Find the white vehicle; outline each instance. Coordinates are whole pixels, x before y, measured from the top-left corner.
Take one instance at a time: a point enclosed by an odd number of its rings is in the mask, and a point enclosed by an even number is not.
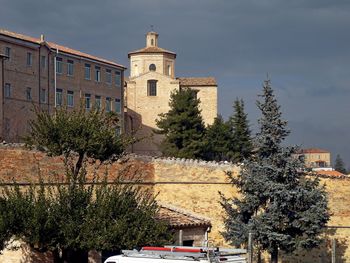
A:
[[[113,256],[104,261],[104,263],[189,263],[189,261],[196,261],[199,263],[219,263],[222,261],[229,263],[247,263],[246,256],[245,256],[247,251],[243,249],[222,249],[216,248],[194,247],[168,246],[163,247],[143,247],[140,251],[134,250],[123,250],[121,255]]]

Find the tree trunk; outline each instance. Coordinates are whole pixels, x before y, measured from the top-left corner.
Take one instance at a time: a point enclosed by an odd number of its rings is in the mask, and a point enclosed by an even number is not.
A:
[[[278,263],[278,247],[274,247],[272,252],[271,253],[271,261],[269,262],[274,263]]]

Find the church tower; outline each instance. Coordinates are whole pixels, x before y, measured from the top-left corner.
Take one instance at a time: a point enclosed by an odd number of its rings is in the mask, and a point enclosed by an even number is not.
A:
[[[158,33],[151,31],[146,34],[146,46],[143,48],[129,53],[130,65],[130,77],[136,77],[146,73],[150,71],[154,71],[167,76],[174,78],[175,76],[175,64],[176,54],[170,51],[158,47]]]
[[[212,124],[217,114],[217,86],[216,81],[213,77],[199,78],[175,78],[175,66],[176,54],[158,46],[158,33],[151,31],[146,34],[146,47],[133,51],[128,54],[130,62],[130,75],[126,82],[125,100],[127,111],[125,115],[126,125],[125,125],[127,132],[142,140],[132,145],[130,151],[140,154],[153,155],[160,155],[160,146],[163,136],[152,132],[157,129],[156,122],[160,114],[168,112],[170,108],[169,105],[170,96],[172,92],[181,88],[189,88],[197,90],[197,96],[201,101],[200,107],[202,112],[203,119],[206,124]]]

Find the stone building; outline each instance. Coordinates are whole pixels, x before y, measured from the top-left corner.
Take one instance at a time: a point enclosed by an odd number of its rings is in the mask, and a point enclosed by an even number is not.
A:
[[[328,169],[332,170],[331,165],[331,155],[329,151],[317,148],[310,148],[306,149],[302,149],[298,155],[303,157],[305,164],[306,168],[311,168],[315,170],[319,169],[323,170]]]
[[[115,111],[121,114],[121,123],[123,123],[123,87],[125,66],[50,42],[46,41],[43,35],[39,38],[35,38],[0,29],[0,81],[2,88],[0,95],[0,139],[8,141],[18,141],[26,132],[28,128],[28,120],[34,117],[32,109],[35,106],[52,112],[55,108],[62,105],[68,108],[73,108],[79,105],[82,100],[85,104],[87,110],[95,106],[104,108],[108,111]]]
[[[217,84],[215,78],[209,77],[195,78],[176,77],[175,70],[175,66],[176,54],[158,46],[158,33],[149,31],[146,35],[146,47],[129,53],[128,56],[130,60],[130,75],[126,82],[126,106],[127,112],[125,117],[127,130],[135,133],[136,137],[145,139],[131,146],[131,151],[136,153],[156,155],[159,154],[159,145],[163,136],[153,134],[153,130],[157,128],[155,121],[161,113],[166,113],[169,109],[169,101],[171,92],[187,87],[197,91],[197,96],[201,102],[200,107],[205,124],[212,124],[217,114]]]

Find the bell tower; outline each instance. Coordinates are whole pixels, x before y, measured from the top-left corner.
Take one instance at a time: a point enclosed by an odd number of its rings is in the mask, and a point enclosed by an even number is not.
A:
[[[158,33],[157,33],[153,31],[146,33],[146,47],[158,47]]]

